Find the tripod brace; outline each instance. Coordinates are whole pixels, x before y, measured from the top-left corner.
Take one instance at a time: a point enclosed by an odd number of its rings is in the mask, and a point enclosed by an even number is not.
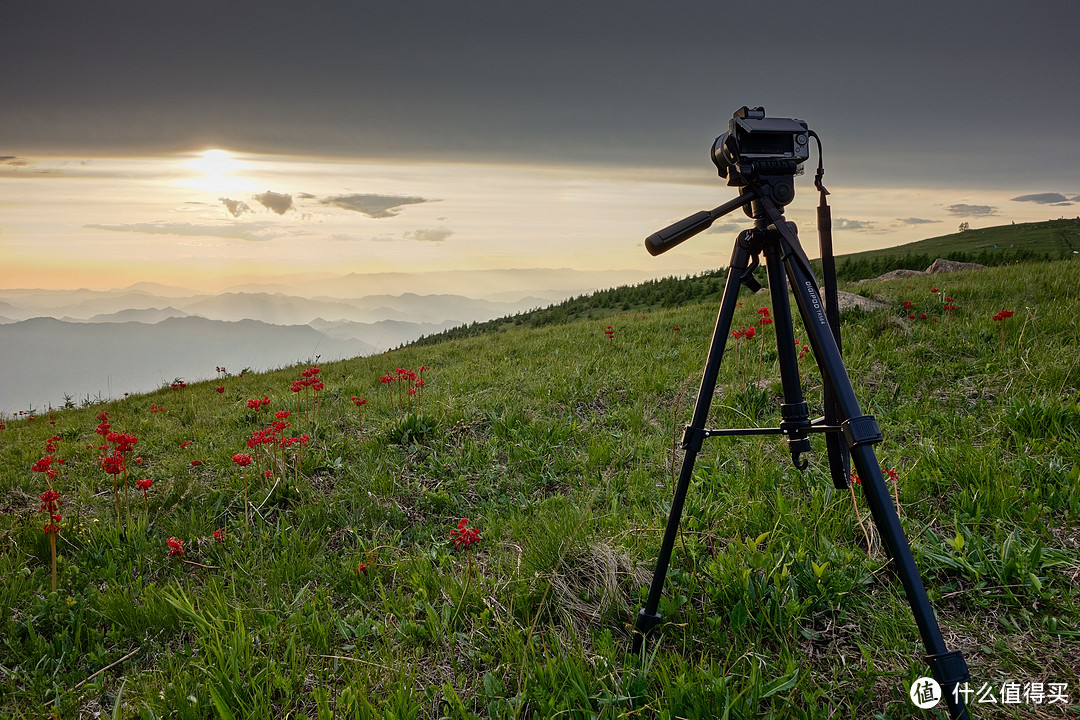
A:
[[[707,438],[737,435],[779,434],[784,437],[796,468],[806,469],[802,455],[810,451],[809,434],[825,433],[833,483],[839,488],[849,488],[849,455],[857,470],[874,521],[902,585],[927,654],[926,660],[954,719],[969,719],[962,695],[954,689],[971,678],[961,652],[947,650],[872,446],[882,440],[876,420],[861,411],[841,357],[828,211],[820,169],[816,183],[821,193],[819,219],[829,307],[824,306],[808,259],[799,242],[795,225],[786,221],[779,207],[792,199],[787,193],[775,198],[767,177],[742,186],[740,196],[711,211],[702,211],[650,236],[644,243],[651,254],[658,255],[703,230],[721,216],[745,205],[756,226],[739,234],[735,243],[722,299],[691,422],[686,426],[682,441],[684,456],[646,605],[638,613],[633,640],[633,652],[640,653],[647,635],[662,622],[658,608],[697,454]],[[752,274],[761,253],[766,260],[783,391],[779,428],[707,429],[706,423],[741,286],[760,289]],[[811,420],[801,391],[788,291],[790,285],[823,380],[825,395],[825,417]]]

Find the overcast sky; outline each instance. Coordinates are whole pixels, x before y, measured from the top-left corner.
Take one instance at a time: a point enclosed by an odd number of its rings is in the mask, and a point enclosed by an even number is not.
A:
[[[530,235],[515,241],[513,217],[537,194],[561,188],[549,211],[583,234],[570,239],[565,256],[525,257],[518,264],[581,265],[569,247],[590,242],[583,229],[595,223],[597,243],[612,243],[612,266],[651,262],[640,257],[640,239],[660,225],[732,197],[709,163],[709,148],[739,105],[764,105],[771,116],[799,117],[820,134],[839,224],[838,250],[894,244],[953,231],[964,218],[974,226],[1074,215],[1080,188],[1080,94],[1074,89],[1080,65],[1080,5],[1073,2],[770,2],[413,2],[23,2],[7,6],[0,52],[0,180],[8,202],[0,205],[0,258],[27,259],[35,247],[61,248],[60,229],[34,223],[46,210],[57,220],[60,188],[30,174],[62,175],[80,162],[111,164],[113,181],[126,173],[116,159],[185,157],[214,147],[248,158],[302,158],[334,162],[338,186],[253,178],[244,190],[189,186],[192,196],[160,198],[156,211],[146,185],[117,186],[106,216],[106,199],[72,185],[63,189],[70,241],[91,245],[120,226],[133,233],[172,222],[178,203],[213,204],[217,237],[239,222],[302,222],[302,199],[313,218],[377,256],[393,236],[406,259],[424,241],[479,258],[491,245],[469,245],[485,212],[506,217],[504,227],[486,226],[511,246],[536,242]],[[453,174],[440,187],[434,168],[460,167],[458,189],[468,187],[473,205],[454,204]],[[591,206],[565,206],[566,183],[605,197]],[[379,196],[409,200],[372,214],[348,205]],[[618,225],[629,239],[623,245],[604,227],[630,215],[642,227]],[[373,168],[397,168],[394,181],[381,186]],[[705,256],[689,250],[682,262],[691,267]],[[281,225],[262,240],[300,231]],[[405,168],[422,167],[412,190]],[[0,285],[20,285],[8,269]],[[418,217],[437,200],[439,215]],[[381,225],[348,228],[350,219]],[[799,191],[811,203],[808,177]],[[500,264],[516,266],[512,252]]]

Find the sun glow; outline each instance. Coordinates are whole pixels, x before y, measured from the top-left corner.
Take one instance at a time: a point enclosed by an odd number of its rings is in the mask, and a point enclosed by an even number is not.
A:
[[[249,168],[251,164],[237,158],[234,154],[225,149],[213,148],[204,151],[184,162],[185,167],[198,173],[197,177],[184,179],[181,184],[185,186],[198,188],[211,193],[238,192],[253,190],[255,184],[237,174]]]

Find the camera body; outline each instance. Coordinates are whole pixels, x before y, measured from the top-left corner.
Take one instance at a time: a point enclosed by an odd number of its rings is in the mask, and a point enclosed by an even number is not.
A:
[[[809,132],[807,124],[803,121],[791,118],[767,118],[763,107],[749,108],[745,106],[734,113],[727,132],[718,137],[713,144],[712,157],[721,177],[726,177],[732,186],[745,186],[755,177],[763,175],[793,175],[801,173],[801,165],[809,159]]]

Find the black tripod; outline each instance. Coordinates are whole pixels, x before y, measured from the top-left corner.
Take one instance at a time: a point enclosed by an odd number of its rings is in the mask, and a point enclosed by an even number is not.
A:
[[[959,683],[970,681],[966,664],[960,652],[947,650],[873,449],[882,438],[874,418],[861,412],[841,357],[828,207],[819,169],[817,185],[822,194],[818,212],[828,301],[828,318],[811,266],[800,244],[794,224],[787,222],[779,208],[793,200],[793,172],[747,179],[739,197],[711,211],[702,211],[647,238],[646,247],[655,256],[708,227],[715,219],[742,206],[755,221],[755,228],[742,232],[735,243],[723,296],[691,423],[685,429],[681,445],[685,453],[648,598],[637,617],[633,649],[638,654],[647,635],[661,622],[658,607],[696,457],[707,437],[735,435],[783,434],[795,465],[804,470],[807,464],[800,456],[810,450],[809,433],[825,433],[833,483],[839,488],[849,488],[848,453],[858,472],[875,523],[906,594],[927,654],[926,661],[953,718],[969,719],[962,695],[954,691]],[[752,275],[761,253],[766,261],[783,392],[779,428],[706,430],[706,422],[741,284],[756,290],[760,287]],[[801,391],[788,291],[790,284],[824,382],[825,416],[812,421]]]

